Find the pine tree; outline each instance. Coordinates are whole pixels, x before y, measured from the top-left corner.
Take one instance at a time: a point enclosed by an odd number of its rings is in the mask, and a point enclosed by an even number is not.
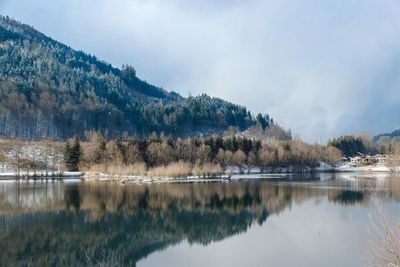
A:
[[[82,153],[80,144],[79,139],[80,138],[76,137],[75,136],[74,141],[71,151],[73,152],[71,153],[72,159],[71,158],[72,162],[71,161],[74,170],[77,171],[79,170],[78,164],[79,166],[80,158]]]
[[[64,158],[65,166],[68,171],[78,171],[79,169],[79,165],[81,154],[82,154],[80,145],[78,137],[75,137],[73,143],[72,148],[69,141],[66,142],[64,149]]]

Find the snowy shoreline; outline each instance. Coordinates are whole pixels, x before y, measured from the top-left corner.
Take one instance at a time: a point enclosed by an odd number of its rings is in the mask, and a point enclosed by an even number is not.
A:
[[[318,168],[302,167],[272,168],[263,169],[264,171],[257,167],[249,168],[244,172],[239,170],[239,168],[232,166],[227,169],[224,174],[215,176],[203,177],[196,176],[180,177],[153,177],[146,175],[114,175],[98,172],[65,172],[43,171],[20,171],[19,175],[15,172],[11,171],[5,172],[0,172],[0,180],[71,180],[94,181],[112,181],[122,183],[162,183],[185,182],[204,182],[227,181],[233,179],[256,178],[263,179],[284,178],[288,175],[297,174],[350,173],[371,174],[385,173],[390,174],[400,174],[400,167],[390,167],[383,165],[378,165],[362,166],[356,167],[345,164],[340,166],[333,167],[322,162]]]
[[[0,172],[0,180],[33,180],[38,179],[36,180],[45,179],[64,179],[62,180],[70,179],[74,179],[81,178],[85,175],[84,174],[83,172],[62,172],[64,173],[49,171],[38,171],[34,172],[30,171],[20,171],[19,174],[17,172],[11,171],[7,171],[9,172]]]

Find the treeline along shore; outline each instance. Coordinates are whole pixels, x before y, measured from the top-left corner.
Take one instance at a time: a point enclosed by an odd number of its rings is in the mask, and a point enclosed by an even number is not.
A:
[[[37,142],[6,140],[0,141],[0,169],[4,175],[17,176],[70,175],[79,172],[88,177],[94,177],[105,176],[117,178],[136,177],[161,178],[184,178],[191,177],[209,178],[228,177],[234,173],[243,173],[256,172],[265,173],[288,172],[306,172],[314,170],[323,162],[333,165],[341,161],[342,155],[340,150],[331,146],[304,143],[299,140],[281,140],[270,138],[262,140],[237,134],[233,134],[228,136],[214,135],[206,137],[197,137],[182,139],[173,139],[171,136],[152,134],[146,138],[128,137],[111,140],[106,140],[100,132],[92,131],[86,133],[84,139],[75,138],[62,142],[41,141]]]
[[[282,137],[257,135],[253,133],[235,133],[178,139],[162,134],[158,135],[154,133],[145,138],[128,136],[118,139],[106,139],[99,131],[88,131],[82,139],[75,137],[64,142],[44,141],[25,141],[5,139],[0,140],[0,177],[16,177],[63,177],[80,176],[89,178],[116,179],[126,178],[139,179],[194,178],[227,178],[234,174],[261,173],[295,173],[325,171],[343,171],[342,167],[348,164],[343,160],[349,155],[371,151],[375,153],[376,147],[367,144],[366,139],[348,137],[335,139],[326,145],[308,144],[288,136]],[[399,166],[398,161],[393,163],[393,159],[400,159],[400,145],[395,144],[388,155],[391,160],[386,164]]]

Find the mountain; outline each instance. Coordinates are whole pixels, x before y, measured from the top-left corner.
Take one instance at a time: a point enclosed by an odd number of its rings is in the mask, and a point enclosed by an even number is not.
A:
[[[0,134],[12,138],[35,139],[64,139],[75,135],[82,136],[89,130],[99,130],[107,137],[116,137],[126,134],[142,136],[155,132],[169,134],[176,137],[221,132],[232,126],[244,130],[258,123],[264,128],[272,124],[273,120],[267,115],[253,116],[245,107],[205,95],[185,98],[174,92],[170,92],[139,79],[134,68],[128,64],[120,69],[81,51],[77,51],[48,37],[29,26],[6,17],[0,17]]]
[[[397,129],[390,133],[379,134],[373,138],[374,142],[379,142],[381,140],[386,139],[390,139],[395,141],[399,141],[400,139],[400,129]]]

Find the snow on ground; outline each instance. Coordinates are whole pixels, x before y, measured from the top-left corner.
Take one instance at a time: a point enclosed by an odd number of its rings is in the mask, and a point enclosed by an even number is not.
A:
[[[334,167],[327,163],[321,161],[320,164],[321,165],[314,170],[324,172],[330,171],[333,171],[334,169]]]
[[[0,142],[0,153],[3,157],[0,163],[0,176],[16,175],[18,162],[20,166],[20,173],[25,173],[27,174],[34,170],[36,173],[51,172],[51,170],[56,171],[60,171],[63,166],[63,156],[62,149],[59,147],[45,143],[33,143],[35,142],[18,143],[11,141],[9,143],[5,142]]]
[[[346,163],[336,167],[334,170],[337,172],[389,172],[387,173],[394,172],[399,172],[400,170],[400,166],[389,166],[381,163],[373,164],[375,165],[360,166],[356,166],[352,164],[348,163]]]
[[[347,165],[349,164],[345,164],[338,166],[333,169],[337,172],[354,172],[358,170],[353,166]]]

